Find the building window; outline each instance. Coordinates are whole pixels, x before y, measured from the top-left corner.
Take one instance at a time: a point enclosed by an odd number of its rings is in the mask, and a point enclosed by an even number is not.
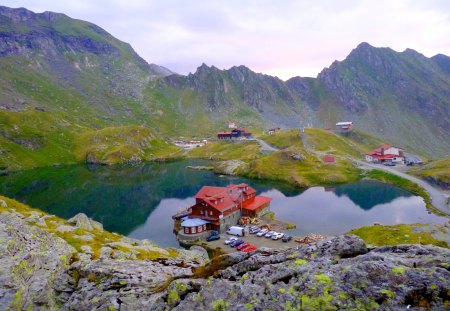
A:
[[[185,234],[189,234],[189,228],[188,227],[184,227],[184,232]]]
[[[199,233],[202,232],[202,226],[198,226],[197,230],[198,230]]]
[[[192,227],[191,229],[191,233],[194,233],[192,234],[196,233],[196,227]]]
[[[212,212],[211,210],[210,213],[211,217],[213,213]]]
[[[206,224],[203,224],[202,227],[203,231],[207,230],[206,229]]]

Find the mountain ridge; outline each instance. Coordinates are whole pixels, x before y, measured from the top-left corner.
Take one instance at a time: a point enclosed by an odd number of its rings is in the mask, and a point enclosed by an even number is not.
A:
[[[88,131],[114,126],[143,126],[151,128],[161,136],[200,136],[212,138],[215,132],[223,129],[229,120],[235,120],[240,126],[259,131],[269,127],[298,128],[311,125],[331,129],[337,121],[352,120],[356,127],[412,151],[434,158],[450,155],[450,143],[446,138],[450,128],[450,57],[440,54],[428,58],[413,50],[397,52],[389,48],[376,48],[367,43],[361,43],[343,61],[335,61],[315,78],[294,77],[286,81],[269,75],[255,72],[243,65],[223,70],[203,64],[194,72],[185,76],[174,73],[168,69],[145,61],[128,44],[116,39],[101,28],[91,23],[73,19],[63,14],[47,12],[37,14],[27,10],[0,7],[0,117],[4,126],[0,134],[0,142],[13,154],[17,152],[26,153],[30,150],[15,142],[28,141],[35,145],[36,135],[41,135],[40,145],[45,146],[49,141],[73,150],[74,144],[70,137]],[[38,126],[41,121],[56,132],[67,132],[66,138],[51,136],[45,126]],[[26,121],[32,114],[34,122]]]

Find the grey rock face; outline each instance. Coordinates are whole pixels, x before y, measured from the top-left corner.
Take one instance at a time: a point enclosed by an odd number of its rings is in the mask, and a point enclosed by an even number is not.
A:
[[[25,310],[30,307],[34,310],[46,310],[55,308],[56,304],[53,290],[51,286],[57,276],[67,269],[71,255],[76,251],[64,241],[34,226],[30,226],[24,221],[12,213],[4,212],[0,215],[0,309],[4,310],[8,307],[19,310]]]
[[[92,230],[97,229],[102,230],[104,226],[100,223],[89,218],[83,213],[79,213],[73,217],[66,221],[70,224],[74,224],[76,227],[87,230]]]
[[[318,310],[374,309],[393,310],[405,309],[408,305],[412,310],[432,309],[443,310],[450,304],[450,274],[449,270],[450,250],[432,246],[406,245],[368,249],[363,241],[356,236],[348,235],[333,237],[285,250],[261,248],[252,253],[237,252],[216,258],[208,263],[205,249],[194,247],[192,251],[180,251],[178,258],[159,258],[154,261],[142,260],[129,260],[116,254],[119,248],[135,244],[139,247],[155,247],[147,241],[139,241],[127,238],[102,248],[99,260],[91,260],[92,249],[83,247],[78,260],[70,265],[68,260],[76,251],[65,242],[28,223],[29,218],[18,218],[15,213],[3,212],[0,217],[0,308],[44,310],[55,308],[66,310],[194,310],[283,310],[287,309]]]
[[[169,287],[166,295],[160,298],[157,310],[163,310],[168,307],[178,310],[287,310],[380,310],[400,310],[404,309],[417,310],[429,309],[445,310],[450,302],[450,275],[448,263],[450,259],[450,250],[431,246],[408,245],[376,248],[369,251],[361,240],[354,236],[339,236],[308,245],[303,245],[284,251],[266,250],[258,251],[248,257],[242,256],[239,262],[219,271],[206,282],[194,288],[178,286],[186,291],[175,292],[176,288]]]

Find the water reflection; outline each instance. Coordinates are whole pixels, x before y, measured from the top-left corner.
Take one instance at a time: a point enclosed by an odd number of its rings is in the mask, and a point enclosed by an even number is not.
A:
[[[51,167],[19,172],[0,177],[0,193],[64,218],[69,218],[79,212],[83,212],[103,224],[106,229],[139,238],[147,238],[165,246],[177,246],[172,230],[172,215],[179,209],[193,203],[195,193],[204,185],[224,186],[230,183],[248,182],[261,194],[273,198],[271,209],[276,212],[276,217],[297,224],[297,228],[291,233],[301,235],[313,232],[329,234],[343,233],[351,229],[376,222],[386,224],[428,222],[445,223],[446,218],[429,215],[426,211],[423,200],[399,188],[372,181],[364,181],[331,188],[315,187],[306,190],[298,189],[282,183],[250,180],[234,177],[220,177],[209,171],[199,171],[187,169],[187,165],[206,165],[204,161],[189,160],[169,163],[156,163],[146,164],[136,167],[111,167],[75,165],[55,168]]]

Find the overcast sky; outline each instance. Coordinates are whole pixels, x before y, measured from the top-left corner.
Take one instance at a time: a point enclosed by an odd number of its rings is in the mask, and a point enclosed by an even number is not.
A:
[[[284,79],[299,75],[315,77],[324,67],[328,67],[334,60],[342,60],[361,42],[367,42],[376,47],[390,47],[397,51],[412,48],[429,57],[439,53],[450,55],[450,1],[446,0],[300,0],[159,0],[70,0],[2,0],[0,4],[11,7],[24,7],[36,12],[51,11],[64,13],[70,17],[89,21],[98,25],[121,40],[130,43],[140,56],[149,62],[164,66],[181,74],[192,72],[203,63],[223,69],[227,69],[235,65],[244,65],[255,71],[277,76]]]

